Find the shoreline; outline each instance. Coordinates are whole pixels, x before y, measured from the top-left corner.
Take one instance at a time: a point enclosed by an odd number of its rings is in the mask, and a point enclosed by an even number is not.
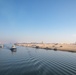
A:
[[[18,46],[30,47],[40,49],[53,50],[58,51],[56,50],[62,51],[75,52],[76,52],[76,45],[72,44],[58,44],[46,43],[16,43],[18,44],[14,44]]]

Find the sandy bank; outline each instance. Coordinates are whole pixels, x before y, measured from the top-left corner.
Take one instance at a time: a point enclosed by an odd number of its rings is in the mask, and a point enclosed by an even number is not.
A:
[[[24,46],[29,47],[38,48],[50,50],[58,50],[65,51],[76,52],[76,45],[70,44],[54,44],[46,43],[40,44],[42,43],[37,44],[27,43],[17,43],[19,44],[15,44],[19,46]]]

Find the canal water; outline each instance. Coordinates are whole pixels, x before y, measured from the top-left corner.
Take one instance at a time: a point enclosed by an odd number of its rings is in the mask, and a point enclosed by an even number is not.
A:
[[[16,52],[12,52],[9,48],[12,46],[6,45],[5,46],[2,50],[0,47],[0,75],[76,75],[76,53],[67,52],[61,51],[55,51],[51,50],[39,49],[24,47],[21,47],[17,46],[17,50]]]

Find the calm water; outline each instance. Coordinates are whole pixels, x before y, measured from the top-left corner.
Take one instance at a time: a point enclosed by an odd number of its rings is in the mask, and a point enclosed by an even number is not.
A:
[[[48,50],[40,49],[31,48],[23,47],[17,47],[17,51],[15,52],[11,52],[11,50],[9,50],[8,45],[2,49],[0,47],[0,75],[76,75],[76,53],[74,53],[59,51]]]

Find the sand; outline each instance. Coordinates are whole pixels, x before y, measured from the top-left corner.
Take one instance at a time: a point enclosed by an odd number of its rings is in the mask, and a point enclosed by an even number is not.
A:
[[[54,44],[50,43],[41,43],[35,44],[37,43],[33,44],[35,43],[18,43],[15,45],[22,46],[30,47],[43,49],[50,50],[56,50],[65,51],[76,52],[76,45],[72,44],[56,44],[52,43]]]

